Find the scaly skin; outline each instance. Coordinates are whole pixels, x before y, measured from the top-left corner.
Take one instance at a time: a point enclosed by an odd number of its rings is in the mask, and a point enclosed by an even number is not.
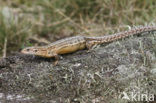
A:
[[[145,26],[143,27],[134,28],[132,29],[127,31],[121,32],[111,35],[99,37],[89,37],[79,36],[71,37],[59,40],[46,46],[36,47],[30,47],[24,48],[21,52],[25,54],[29,54],[43,57],[48,58],[55,57],[58,62],[58,55],[61,54],[71,53],[79,50],[87,48],[89,49],[96,45],[100,44],[114,41],[119,39],[124,38],[128,36],[137,34],[150,31],[154,31],[156,30],[156,26]],[[57,64],[57,62],[54,63]]]

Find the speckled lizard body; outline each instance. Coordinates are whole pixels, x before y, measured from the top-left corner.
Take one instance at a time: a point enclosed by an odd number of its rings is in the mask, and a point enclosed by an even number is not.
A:
[[[39,56],[47,58],[55,57],[57,61],[58,59],[58,55],[60,54],[64,54],[74,52],[78,50],[84,49],[87,48],[89,49],[95,45],[96,45],[113,41],[119,39],[124,38],[128,36],[137,34],[150,31],[154,31],[156,30],[156,26],[143,26],[145,27],[140,27],[131,29],[127,31],[121,32],[111,35],[99,37],[91,37],[79,36],[71,37],[59,40],[55,42],[45,46],[35,47],[30,47],[24,48],[21,52],[25,54],[30,54]]]

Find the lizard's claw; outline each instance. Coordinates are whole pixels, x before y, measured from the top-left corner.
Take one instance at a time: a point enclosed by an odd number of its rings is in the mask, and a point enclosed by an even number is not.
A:
[[[56,61],[52,64],[55,66],[58,64],[58,60],[54,60]]]
[[[54,56],[55,60],[54,65],[55,66],[58,64],[59,56],[57,55]]]

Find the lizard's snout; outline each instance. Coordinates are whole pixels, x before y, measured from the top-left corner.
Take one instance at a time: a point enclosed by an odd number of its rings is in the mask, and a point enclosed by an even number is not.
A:
[[[34,52],[30,49],[32,48],[25,48],[21,50],[21,53],[28,54],[32,54]]]

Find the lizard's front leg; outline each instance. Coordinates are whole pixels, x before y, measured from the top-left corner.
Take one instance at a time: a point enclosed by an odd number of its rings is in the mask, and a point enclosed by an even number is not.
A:
[[[48,51],[48,56],[50,57],[54,57],[55,59],[54,65],[57,65],[58,63],[59,58],[58,54],[52,51]]]
[[[55,60],[54,65],[56,66],[57,65],[59,60],[59,56],[57,55],[58,54],[54,55]]]

